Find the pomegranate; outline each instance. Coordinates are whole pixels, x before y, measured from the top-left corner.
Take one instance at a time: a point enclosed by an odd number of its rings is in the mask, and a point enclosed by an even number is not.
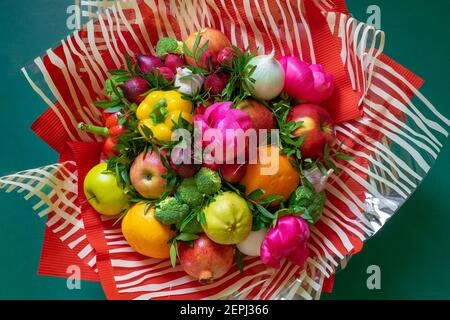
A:
[[[201,48],[208,40],[208,50],[213,56],[217,58],[218,53],[225,47],[231,47],[231,43],[225,34],[218,30],[210,28],[205,28],[200,30],[200,34],[201,38],[197,49]],[[186,45],[192,53],[194,45],[198,32],[194,32],[184,41]],[[187,63],[192,66],[197,66],[194,58],[190,57],[186,57]]]
[[[192,247],[185,243],[180,242],[178,246],[179,261],[185,272],[197,279],[202,283],[208,283],[223,276],[228,272],[232,265],[234,260],[234,247],[230,245],[219,245],[208,238],[205,234],[201,234],[197,240],[195,240]]]

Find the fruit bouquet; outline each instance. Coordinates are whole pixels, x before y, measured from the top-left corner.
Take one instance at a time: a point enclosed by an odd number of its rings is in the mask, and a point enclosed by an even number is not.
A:
[[[124,1],[117,4],[23,70],[29,82],[50,107],[33,125],[33,131],[61,155],[57,164],[1,178],[0,186],[8,191],[28,191],[27,198],[38,198],[34,208],[48,217],[41,269],[44,274],[61,275],[59,266],[46,267],[56,260],[84,264],[87,278],[101,281],[108,299],[214,299],[311,299],[332,288],[333,273],[352,255],[362,250],[364,241],[376,233],[412,193],[428,171],[439,153],[449,123],[418,90],[424,81],[383,54],[384,33],[349,16],[344,1],[195,1]],[[64,255],[69,249],[78,256]]]

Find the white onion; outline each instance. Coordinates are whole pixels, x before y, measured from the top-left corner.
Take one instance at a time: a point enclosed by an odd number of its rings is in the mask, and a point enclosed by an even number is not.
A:
[[[283,91],[285,78],[283,69],[281,65],[274,57],[274,51],[269,55],[260,55],[253,58],[248,63],[249,67],[256,66],[255,70],[251,76],[255,81],[254,86],[251,91],[253,97],[262,100],[270,100],[275,98]]]
[[[203,84],[205,77],[201,74],[196,74],[192,76],[192,71],[186,68],[177,68],[177,72],[175,77],[175,81],[174,85],[177,87],[179,92],[185,94],[194,94],[198,92],[201,88]]]
[[[260,252],[261,246],[266,236],[268,230],[262,229],[258,231],[251,231],[248,237],[237,245],[237,247],[239,251],[246,255],[251,256],[260,256]]]

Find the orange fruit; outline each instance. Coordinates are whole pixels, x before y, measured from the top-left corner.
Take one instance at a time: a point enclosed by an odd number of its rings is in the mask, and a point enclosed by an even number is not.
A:
[[[256,190],[261,189],[265,191],[265,193],[262,198],[272,195],[280,195],[286,200],[296,189],[300,182],[300,176],[297,170],[292,165],[286,155],[281,155],[279,147],[273,146],[260,146],[258,149],[258,156],[255,162],[247,165],[246,174],[240,182],[241,185],[245,186],[247,195]]]
[[[153,258],[162,259],[170,257],[170,245],[168,242],[175,234],[168,225],[161,224],[154,216],[154,208],[150,208],[146,211],[146,203],[140,202],[131,207],[123,219],[122,224],[122,233],[131,247],[136,251],[143,255]]]

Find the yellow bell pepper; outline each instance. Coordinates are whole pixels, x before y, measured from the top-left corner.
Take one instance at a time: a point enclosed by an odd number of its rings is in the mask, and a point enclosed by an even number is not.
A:
[[[192,112],[193,106],[191,101],[183,99],[181,94],[177,91],[172,90],[170,91],[153,91],[141,102],[136,111],[136,115],[139,122],[139,131],[143,137],[148,138],[144,131],[143,127],[150,129],[155,139],[160,141],[167,142],[171,141],[172,132],[174,124],[178,123],[180,117],[193,124]]]

